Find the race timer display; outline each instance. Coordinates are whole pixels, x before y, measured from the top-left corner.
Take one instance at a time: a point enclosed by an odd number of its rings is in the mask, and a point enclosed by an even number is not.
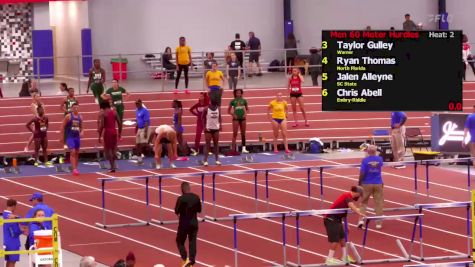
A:
[[[462,76],[463,72],[462,49],[462,31],[322,31],[322,111],[342,111],[347,110],[368,111],[462,111]]]

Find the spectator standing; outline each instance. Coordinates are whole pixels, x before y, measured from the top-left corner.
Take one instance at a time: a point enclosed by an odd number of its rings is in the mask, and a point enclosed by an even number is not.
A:
[[[185,82],[185,93],[188,94],[190,93],[188,89],[189,77],[188,78],[189,67],[193,65],[192,64],[191,47],[187,46],[185,37],[180,37],[179,40],[179,45],[176,49],[176,56],[177,66],[176,64],[177,76],[175,82],[175,87],[174,94],[178,93],[178,88],[179,82],[181,75],[182,72],[184,72]]]
[[[260,41],[255,35],[253,31],[249,32],[249,40],[247,44],[247,49],[251,50],[250,51],[249,56],[249,66],[248,77],[252,77],[253,74],[252,69],[253,63],[256,63],[258,69],[258,73],[257,76],[262,76],[262,72],[261,67],[259,62],[259,58],[261,54],[261,43]]]
[[[240,68],[241,63],[239,62],[235,53],[231,53],[231,58],[229,62],[227,62],[226,69],[226,77],[228,80],[230,90],[231,89],[236,90],[238,81],[240,79],[241,75],[241,66]]]
[[[150,134],[151,133],[150,128],[150,114],[147,108],[145,108],[143,104],[141,99],[136,100],[136,156],[139,164],[143,164],[143,158],[149,144]]]
[[[294,34],[293,33],[289,33],[287,38],[285,42],[284,48],[286,49],[286,54],[285,52],[287,67],[286,72],[290,74],[292,71],[292,66],[296,64],[293,63],[295,62],[295,58],[298,54],[297,47],[297,42]]]
[[[29,91],[30,87],[31,80],[27,80],[22,83],[21,89],[19,93],[19,97],[30,97],[31,95]]]
[[[217,64],[217,62],[214,58],[214,53],[212,52],[207,52],[206,55],[206,60],[204,60],[204,67],[205,71],[211,70],[212,68],[212,64],[215,63]]]
[[[403,23],[403,30],[406,31],[415,31],[417,30],[417,26],[411,19],[410,14],[405,14],[405,21]]]
[[[243,68],[243,63],[244,61],[243,54],[246,48],[246,45],[244,41],[240,40],[240,35],[241,34],[237,33],[235,35],[235,40],[231,42],[230,47],[231,51],[232,49],[236,55],[237,59],[240,64],[240,67]]]
[[[463,64],[464,70],[463,75],[463,79],[466,80],[466,73],[467,65],[470,65],[475,76],[475,65],[474,58],[471,52],[471,46],[469,42],[468,43],[468,39],[467,35],[463,34],[462,41],[462,50]]]
[[[317,48],[313,47],[308,51],[310,52],[309,65],[310,65],[309,70],[312,80],[313,87],[314,86],[318,86],[318,77],[322,72],[322,66],[321,68],[322,61],[322,57]]]

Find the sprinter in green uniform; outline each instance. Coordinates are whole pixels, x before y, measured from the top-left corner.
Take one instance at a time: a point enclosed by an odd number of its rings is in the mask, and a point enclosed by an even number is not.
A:
[[[127,99],[129,95],[125,89],[119,85],[118,81],[114,79],[113,81],[112,79],[112,87],[107,90],[106,92],[101,95],[101,98],[105,101],[111,101],[111,103],[114,107],[117,113],[118,117],[121,122],[123,121],[123,116],[125,108],[124,109],[124,104],[123,102]]]
[[[228,110],[228,114],[232,115],[233,121],[233,127],[232,150],[233,152],[237,152],[236,141],[239,128],[241,132],[242,148],[242,153],[250,153],[246,148],[246,115],[248,114],[249,110],[247,101],[243,97],[243,89],[237,89],[233,91],[234,99],[230,103]]]
[[[93,68],[90,69],[89,73],[89,77],[87,89],[87,93],[89,93],[89,89],[91,89],[95,98],[96,98],[96,103],[100,105],[101,99],[101,95],[102,95],[104,91],[105,75],[105,70],[101,68],[100,61],[99,59],[94,59],[94,64]]]

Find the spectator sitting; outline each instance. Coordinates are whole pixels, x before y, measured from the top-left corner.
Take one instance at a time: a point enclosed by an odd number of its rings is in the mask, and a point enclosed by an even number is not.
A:
[[[22,83],[21,89],[19,93],[19,97],[30,97],[31,95],[29,91],[30,87],[31,80],[27,80]]]
[[[314,47],[312,47],[309,51],[311,55],[310,54],[309,65],[310,65],[309,70],[310,74],[312,78],[312,85],[314,86],[318,86],[318,76],[321,74],[322,70],[321,65],[322,57],[319,53],[318,49]],[[316,65],[320,65],[321,66],[316,66]]]
[[[171,62],[172,58],[172,51],[170,47],[166,47],[165,51],[162,56],[162,62],[163,66],[167,71],[167,73],[170,73],[170,79],[174,79],[175,78],[174,75],[176,67],[176,65]]]
[[[94,257],[90,256],[85,256],[81,259],[79,267],[95,267],[97,264]]]
[[[46,221],[44,222],[34,222],[30,223],[29,228],[29,235],[27,240],[28,242],[28,249],[32,247],[31,246],[35,245],[34,234],[35,231],[44,230],[52,230],[51,223],[50,221],[48,225]],[[34,214],[33,218],[42,218],[46,217],[45,211],[41,209],[37,209]]]
[[[391,26],[393,27],[390,27],[390,31],[395,31],[395,27]]]
[[[129,252],[127,256],[126,257],[126,267],[134,267],[136,262],[136,260],[135,256],[133,252]]]
[[[403,22],[403,30],[406,31],[413,31],[417,30],[417,25],[411,20],[410,15],[411,14],[405,14],[405,22]]]
[[[217,63],[217,62],[214,58],[214,53],[212,52],[207,52],[206,55],[207,59],[204,62],[204,66],[205,70],[210,70],[212,69],[212,65],[213,63]]]
[[[298,52],[296,48],[297,48],[297,42],[294,34],[293,33],[289,33],[286,41],[285,42],[284,48],[286,49],[286,56],[287,68],[286,72],[290,74],[292,71],[292,66],[294,65],[295,57],[297,56]]]
[[[366,31],[371,31],[371,29],[372,31],[371,26],[366,26],[366,30],[365,28]]]

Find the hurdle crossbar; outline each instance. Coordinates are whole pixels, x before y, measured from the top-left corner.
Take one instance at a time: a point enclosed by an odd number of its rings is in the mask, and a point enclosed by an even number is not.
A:
[[[283,258],[283,266],[304,266],[308,267],[321,266],[325,266],[325,264],[315,264],[301,265],[300,260],[300,217],[311,216],[333,215],[342,214],[348,214],[350,211],[350,209],[327,209],[323,210],[312,210],[296,211],[274,212],[255,213],[243,214],[230,214],[229,217],[232,218],[234,227],[234,249],[235,265],[233,266],[238,266],[238,257],[237,234],[237,220],[262,219],[281,218],[282,222],[282,236]],[[297,263],[287,261],[286,254],[286,234],[285,230],[286,220],[284,220],[288,217],[295,217],[296,221],[296,229],[297,251]],[[345,238],[347,241],[348,224],[345,216],[344,215],[345,234]],[[342,262],[342,266],[348,264],[348,262]]]
[[[365,223],[364,234],[362,244],[362,250],[359,254],[360,259],[359,264],[377,263],[382,263],[407,262],[411,261],[414,243],[416,231],[417,231],[417,223],[421,224],[421,219],[423,216],[423,214],[419,213],[417,214],[391,215],[392,216],[371,216],[365,218]],[[366,242],[368,234],[369,224],[371,221],[380,220],[403,220],[405,219],[414,219],[413,228],[411,238],[411,245],[408,253],[405,248],[399,239],[395,240],[397,245],[401,251],[403,256],[401,257],[384,259],[364,260],[364,253],[366,246]]]
[[[471,245],[470,222],[470,214],[471,202],[453,202],[451,203],[439,203],[417,204],[414,205],[416,209],[418,209],[419,213],[422,214],[423,210],[427,210],[449,208],[466,208],[466,225],[467,247],[467,254],[459,253],[456,255],[432,256],[430,257],[424,257],[423,244],[423,222],[421,217],[419,226],[420,244],[420,256],[412,255],[412,259],[420,261],[429,260],[445,260],[465,258],[471,258],[471,251],[472,253]]]
[[[130,227],[145,226],[150,225],[151,221],[150,209],[149,190],[149,182],[154,176],[138,176],[136,177],[112,178],[100,178],[99,180],[101,183],[102,216],[102,221],[96,223],[96,226],[106,229],[107,228]],[[126,223],[111,224],[107,224],[106,219],[106,215],[107,211],[106,206],[106,183],[109,182],[130,181],[133,180],[145,180],[146,215],[146,220],[137,220],[136,222]]]

